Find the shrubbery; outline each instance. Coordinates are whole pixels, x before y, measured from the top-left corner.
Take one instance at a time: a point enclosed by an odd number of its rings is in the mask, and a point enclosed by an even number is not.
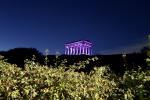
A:
[[[128,100],[139,99],[144,100],[150,99],[150,70],[144,71],[143,72],[140,68],[138,71],[126,71],[123,77],[116,76],[113,72],[110,71],[109,67],[105,66],[101,67],[95,67],[93,71],[92,71],[88,74],[81,72],[82,73],[76,72],[75,73],[76,66],[77,68],[79,64],[70,66],[70,67],[67,71],[66,68],[63,63],[57,68],[53,68],[41,65],[38,64],[33,61],[26,61],[25,68],[25,69],[18,68],[16,65],[9,64],[2,60],[0,60],[0,99],[20,99],[18,100],[27,99],[37,99],[62,100],[90,100],[119,99]],[[85,61],[85,63],[90,63],[87,61]],[[81,65],[84,65],[83,61]]]

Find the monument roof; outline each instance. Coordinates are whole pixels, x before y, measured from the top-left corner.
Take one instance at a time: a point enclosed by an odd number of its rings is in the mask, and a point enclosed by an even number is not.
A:
[[[79,43],[89,43],[87,44],[92,45],[92,43],[88,40],[77,40],[79,41],[74,41],[66,43],[64,44],[67,45]]]

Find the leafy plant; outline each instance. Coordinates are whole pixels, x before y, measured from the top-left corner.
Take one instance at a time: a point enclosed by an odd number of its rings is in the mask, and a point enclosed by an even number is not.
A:
[[[74,99],[76,100],[85,99],[89,100],[94,99],[98,100],[103,99],[107,99],[112,93],[116,86],[115,81],[114,83],[113,79],[109,79],[110,74],[108,73],[104,75],[104,73],[106,73],[108,69],[104,68],[106,67],[95,68],[93,72],[89,75],[86,74],[82,72],[83,73],[74,72],[74,70],[69,70],[65,71],[65,68],[61,67],[57,68],[50,68],[46,66],[37,64],[33,61],[30,61],[26,60],[25,69],[18,68],[16,65],[12,65],[1,60],[0,63],[0,73],[1,71],[0,80],[0,87],[1,85],[0,92],[0,97],[3,99],[60,99],[64,100],[69,99]]]

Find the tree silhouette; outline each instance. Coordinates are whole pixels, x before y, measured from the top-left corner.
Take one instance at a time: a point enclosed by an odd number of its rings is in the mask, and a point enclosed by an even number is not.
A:
[[[27,60],[32,60],[33,56],[33,55],[37,58],[34,60],[40,63],[43,63],[43,56],[37,49],[33,48],[15,48],[13,49],[8,50],[6,55],[5,56],[5,57],[9,63],[16,64],[17,64],[18,67],[24,67],[24,60],[29,59]]]

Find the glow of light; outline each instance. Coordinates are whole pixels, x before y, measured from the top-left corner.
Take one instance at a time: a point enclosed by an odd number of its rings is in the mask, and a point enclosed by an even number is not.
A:
[[[65,49],[70,51],[67,51],[69,52],[64,54],[73,55],[79,55],[83,54],[87,55],[91,55],[91,51],[92,43],[88,41],[75,41],[77,42],[73,42],[65,44]],[[84,49],[87,48],[87,50]],[[78,53],[78,51],[79,51],[79,52]]]

